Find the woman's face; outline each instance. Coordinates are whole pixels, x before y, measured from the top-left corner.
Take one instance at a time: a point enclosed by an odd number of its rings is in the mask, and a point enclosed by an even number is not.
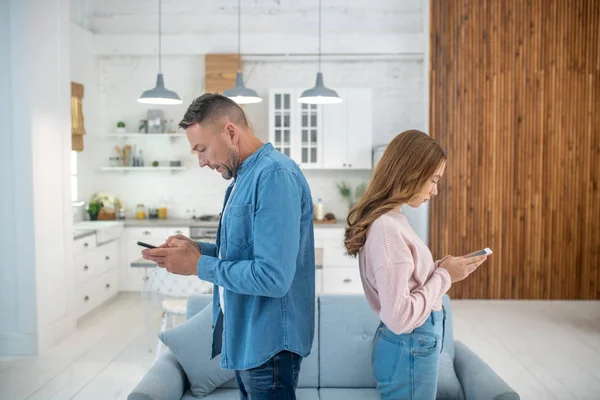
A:
[[[446,163],[444,161],[429,179],[425,183],[418,194],[412,199],[407,204],[415,209],[425,203],[433,197],[438,194],[437,186],[438,182],[442,177],[445,170]]]

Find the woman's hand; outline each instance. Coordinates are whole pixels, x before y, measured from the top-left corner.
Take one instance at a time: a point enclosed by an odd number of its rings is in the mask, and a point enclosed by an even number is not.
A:
[[[439,265],[439,267],[446,269],[451,277],[451,282],[453,283],[464,280],[468,276],[478,268],[481,264],[487,260],[487,254],[482,256],[471,257],[465,256],[459,257],[447,256],[442,259]]]

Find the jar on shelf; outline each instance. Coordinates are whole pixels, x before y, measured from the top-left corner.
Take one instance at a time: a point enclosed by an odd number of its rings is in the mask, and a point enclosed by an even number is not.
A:
[[[143,204],[138,204],[136,208],[136,219],[140,220],[144,220],[145,218],[145,208]]]

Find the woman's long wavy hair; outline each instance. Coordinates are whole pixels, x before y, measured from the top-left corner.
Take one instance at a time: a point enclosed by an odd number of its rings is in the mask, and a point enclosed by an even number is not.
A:
[[[396,136],[388,145],[376,167],[373,175],[363,196],[350,211],[347,220],[348,227],[345,232],[345,246],[348,254],[356,257],[365,243],[368,229],[375,220],[388,212],[405,204],[418,195],[423,187],[433,175],[440,165],[447,159],[443,150],[436,141],[426,134],[417,130],[408,130]]]

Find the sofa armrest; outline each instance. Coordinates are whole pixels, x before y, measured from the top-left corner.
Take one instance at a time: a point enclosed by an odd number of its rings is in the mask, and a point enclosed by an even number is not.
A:
[[[464,392],[466,400],[516,400],[520,399],[519,395],[482,360],[464,344],[459,341],[455,341],[455,357],[454,362],[455,370]]]
[[[185,373],[173,354],[167,349],[152,366],[128,397],[127,400],[181,400],[186,389],[189,384]]]

